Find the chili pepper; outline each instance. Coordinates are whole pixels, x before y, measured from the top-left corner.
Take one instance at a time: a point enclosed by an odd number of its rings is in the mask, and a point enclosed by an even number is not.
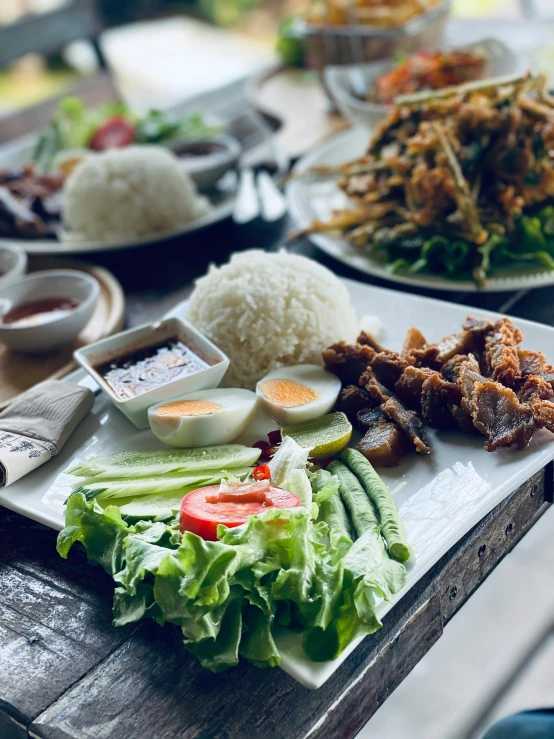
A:
[[[268,465],[260,465],[253,469],[252,475],[256,481],[271,480],[271,473],[270,469]]]

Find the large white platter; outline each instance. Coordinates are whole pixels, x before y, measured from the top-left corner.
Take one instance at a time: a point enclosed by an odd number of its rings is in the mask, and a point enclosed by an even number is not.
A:
[[[325,234],[315,234],[308,236],[318,247],[338,260],[361,272],[394,282],[432,289],[469,292],[479,290],[487,292],[506,291],[542,287],[554,284],[554,272],[535,265],[524,266],[517,264],[495,270],[494,276],[488,279],[485,288],[478,288],[471,280],[454,280],[434,275],[420,274],[411,275],[390,273],[386,268],[386,262],[377,257],[365,255],[350,245],[346,238]],[[326,179],[292,178],[289,183],[286,191],[289,213],[297,229],[307,229],[315,220],[328,221],[335,210],[352,208],[352,203],[337,186],[333,178]],[[294,169],[295,174],[305,172],[312,167],[335,166],[360,157],[366,152],[370,136],[363,128],[355,127],[332,137],[320,147],[299,160]]]
[[[425,458],[411,453],[397,469],[382,470],[382,476],[395,494],[414,554],[408,573],[408,584],[397,600],[426,573],[433,564],[490,511],[519,486],[554,458],[554,436],[546,431],[536,432],[528,448],[522,451],[504,450],[491,454],[483,450],[483,437],[472,437],[453,432],[428,431],[434,452]],[[58,457],[0,493],[0,504],[56,529],[63,528],[63,518],[59,509],[48,507],[42,500],[64,499],[59,476],[72,461],[90,455],[105,455],[124,450],[146,450],[160,447],[148,430],[139,432],[103,395],[99,395],[92,413],[83,421]],[[384,327],[382,342],[392,349],[399,349],[408,327],[417,326],[431,342],[458,330],[469,310],[462,306],[397,292],[351,281],[346,282],[359,316],[374,314],[382,320]],[[307,688],[317,688],[327,680],[359,642],[355,641],[339,659],[321,664],[312,663],[303,655],[298,636],[284,634],[279,641],[283,656],[282,668]],[[546,353],[550,361],[554,361],[554,328],[517,319],[525,337],[523,345]],[[252,443],[276,426],[261,414],[241,441]],[[383,617],[392,605],[381,603],[379,614]],[[186,305],[181,303],[172,313],[185,314]],[[85,375],[75,372],[72,379],[79,381]]]

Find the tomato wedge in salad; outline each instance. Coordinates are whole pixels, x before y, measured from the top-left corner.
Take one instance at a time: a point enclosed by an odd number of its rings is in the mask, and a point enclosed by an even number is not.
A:
[[[301,506],[300,499],[295,495],[280,488],[272,486],[266,483],[247,483],[225,486],[216,485],[200,488],[187,494],[182,500],[180,512],[180,530],[194,533],[206,540],[214,542],[217,538],[217,527],[221,524],[230,528],[240,526],[251,516],[261,513],[269,508],[292,508]]]
[[[89,144],[90,149],[96,151],[103,151],[114,148],[122,148],[132,144],[135,139],[135,130],[133,124],[128,120],[122,116],[116,116],[107,120],[97,128],[92,137]]]

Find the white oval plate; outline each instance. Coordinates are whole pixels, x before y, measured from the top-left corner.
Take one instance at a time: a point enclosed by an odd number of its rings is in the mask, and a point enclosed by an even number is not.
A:
[[[161,242],[174,238],[190,234],[219,222],[231,216],[233,209],[235,197],[235,192],[220,192],[214,197],[209,198],[212,205],[212,211],[204,217],[191,221],[176,229],[120,242],[97,242],[87,241],[66,243],[55,239],[28,239],[0,238],[0,246],[6,245],[18,247],[30,255],[57,256],[99,252],[133,248]],[[0,166],[18,165],[25,160],[35,138],[34,135],[20,139],[5,146],[0,152]]]
[[[471,280],[453,280],[438,276],[424,274],[406,275],[387,272],[385,261],[364,255],[351,246],[345,238],[323,234],[313,234],[308,237],[322,250],[343,263],[361,272],[394,282],[431,289],[464,292],[475,291],[494,292],[536,288],[554,284],[554,271],[542,269],[536,265],[525,267],[515,265],[495,270],[494,277],[488,278],[485,288],[479,288]],[[332,178],[316,181],[300,178],[289,181],[286,191],[289,213],[297,229],[308,228],[315,219],[325,221],[331,217],[334,210],[351,207],[351,203]],[[314,167],[337,165],[362,156],[367,148],[369,139],[367,132],[358,128],[352,128],[333,137],[320,147],[299,160],[292,172],[298,174]]]

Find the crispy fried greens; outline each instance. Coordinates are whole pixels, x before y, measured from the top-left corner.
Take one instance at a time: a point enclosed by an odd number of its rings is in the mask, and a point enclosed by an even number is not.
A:
[[[308,232],[341,231],[354,246],[369,255],[383,255],[391,271],[428,272],[451,278],[472,278],[481,286],[497,266],[515,262],[536,264],[554,270],[554,101],[547,93],[544,79],[526,76],[472,83],[435,92],[398,97],[394,108],[372,137],[367,154],[359,160],[342,165],[339,185],[354,203],[353,210],[336,212],[330,221],[314,223]]]

